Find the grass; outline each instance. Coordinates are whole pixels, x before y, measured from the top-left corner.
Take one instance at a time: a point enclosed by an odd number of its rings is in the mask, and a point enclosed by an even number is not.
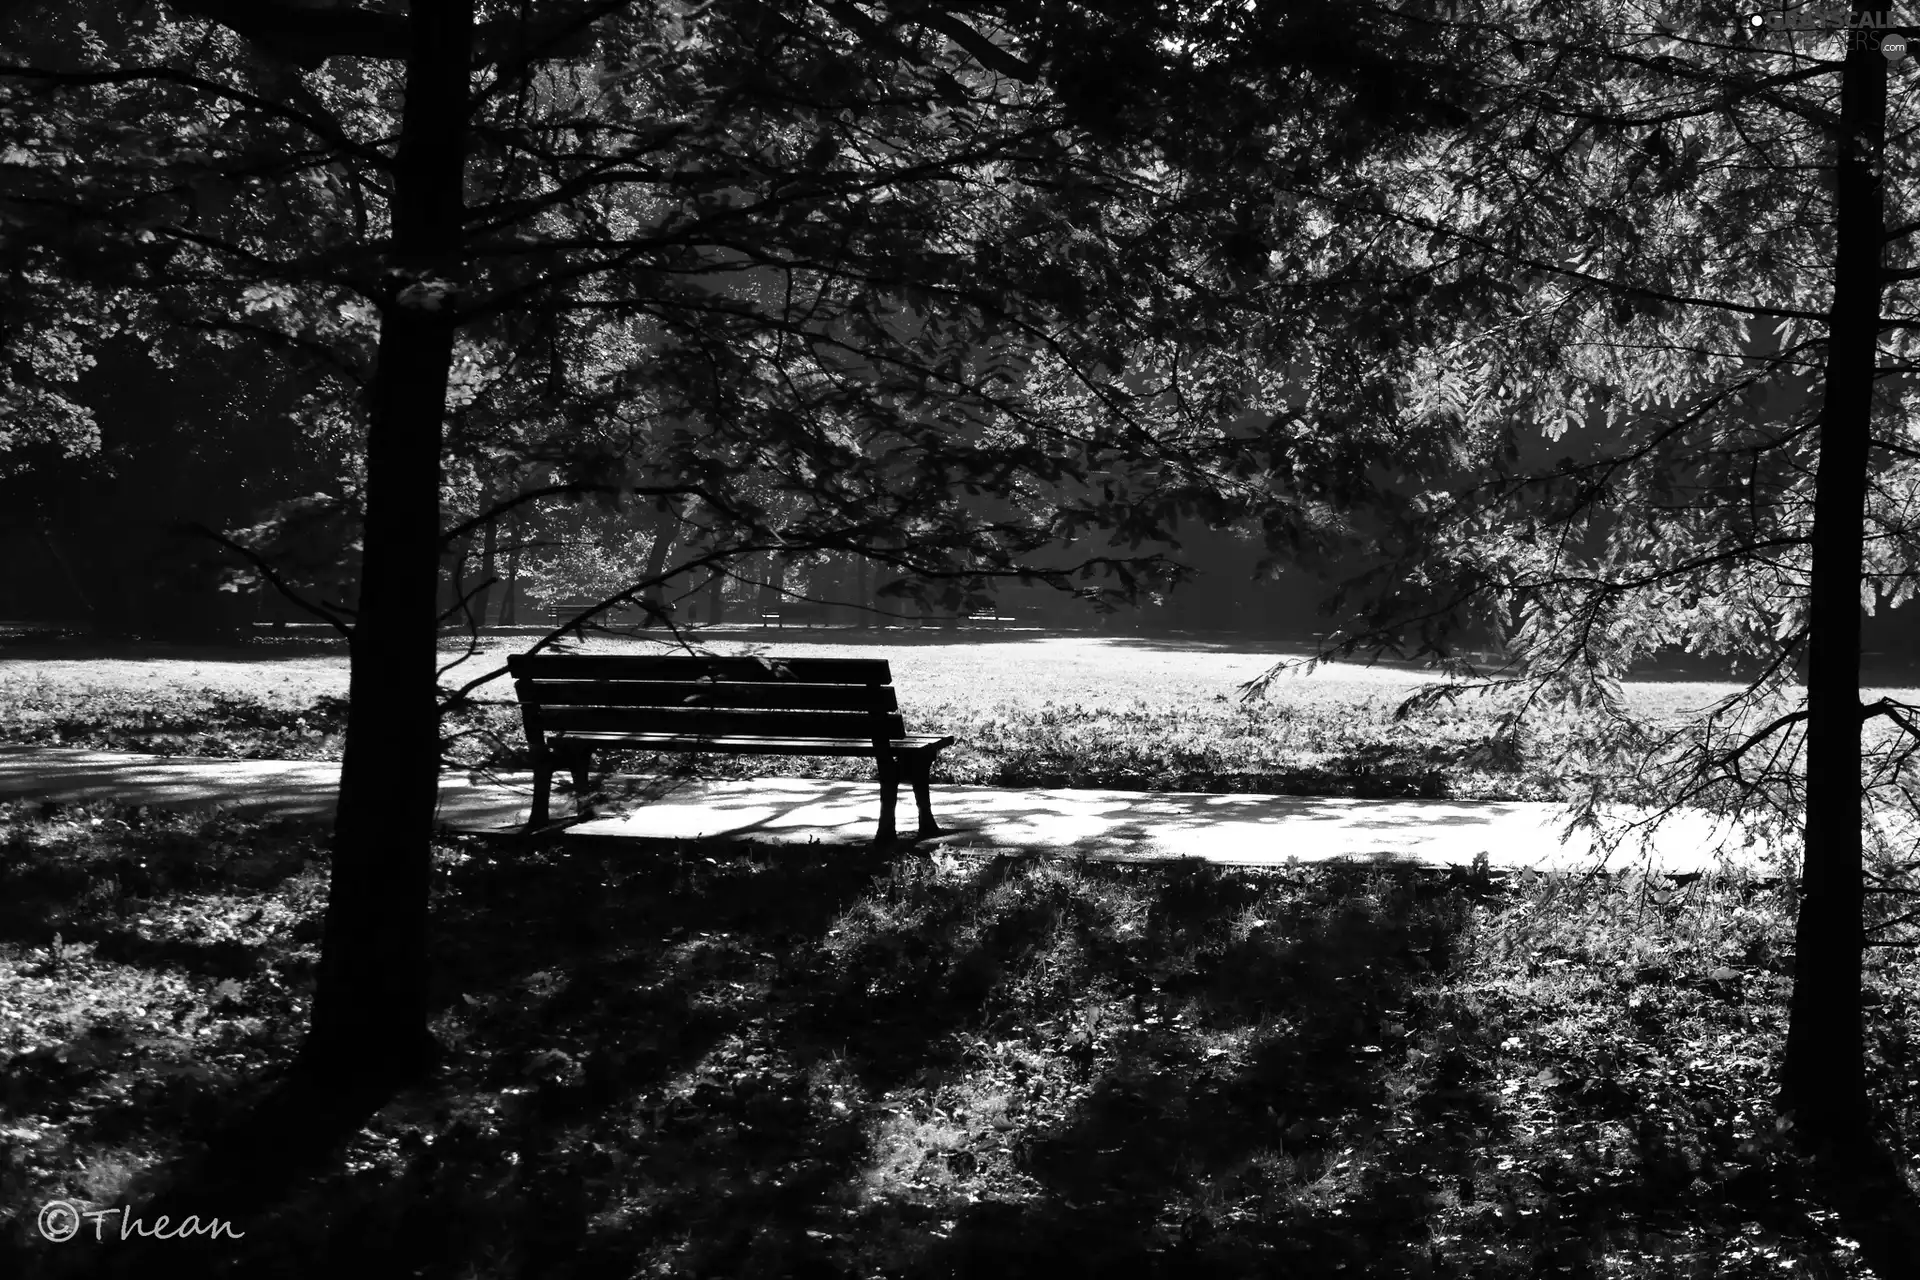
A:
[[[983,785],[1506,800],[1559,799],[1567,788],[1557,741],[1549,733],[1515,747],[1497,739],[1495,707],[1473,698],[1400,721],[1393,712],[1430,677],[1414,668],[1335,666],[1283,681],[1263,704],[1241,704],[1237,685],[1299,651],[1288,646],[1054,636],[957,641],[902,636],[868,643],[713,642],[719,652],[765,651],[795,656],[887,656],[910,727],[937,727],[959,739],[936,766],[935,782]],[[343,741],[347,668],[344,653],[277,653],[263,645],[258,652],[103,650],[93,657],[65,657],[62,649],[0,649],[0,742],[258,758],[337,758]],[[492,702],[449,717],[449,761],[466,768],[528,768],[519,715],[506,687],[490,684],[477,695]],[[693,771],[711,778],[869,778],[869,761],[794,757],[665,758],[643,754],[604,762],[624,772]],[[1635,681],[1626,692],[1636,711],[1665,716],[1706,703],[1730,686]],[[507,647],[495,639],[484,656],[448,675],[462,682],[498,663]],[[596,637],[590,651],[646,650],[631,641]]]
[[[450,1053],[436,1084],[398,1096],[355,1133],[322,1173],[279,1187],[197,1273],[296,1277],[1149,1275],[1513,1277],[1868,1276],[1767,1117],[1791,955],[1790,907],[1778,890],[1738,876],[1670,882],[1323,865],[1262,874],[1183,864],[1139,867],[706,845],[584,851],[559,843],[470,837],[436,847],[436,1031]],[[51,1197],[102,1208],[139,1201],[160,1168],[190,1151],[291,1052],[314,970],[327,858],[318,831],[98,807],[0,809],[1,1232],[13,1276],[63,1276],[108,1256],[113,1244],[40,1245],[32,1214]],[[1874,1085],[1888,1139],[1909,1164],[1920,1150],[1911,957],[1878,952],[1870,978]]]

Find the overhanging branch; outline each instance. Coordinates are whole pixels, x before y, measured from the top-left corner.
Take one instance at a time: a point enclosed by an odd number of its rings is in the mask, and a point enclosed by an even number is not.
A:
[[[949,13],[940,10],[931,5],[915,4],[894,4],[893,8],[904,18],[946,36],[972,56],[984,67],[1006,77],[1028,83],[1037,80],[1039,74],[1036,68],[998,45]]]

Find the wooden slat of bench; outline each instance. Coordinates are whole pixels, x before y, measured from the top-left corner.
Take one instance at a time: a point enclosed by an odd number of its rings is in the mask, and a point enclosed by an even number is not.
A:
[[[738,657],[644,656],[520,654],[508,656],[509,671],[517,679],[547,680],[683,681],[707,678],[726,682],[849,685],[891,685],[890,667],[886,660],[813,658],[773,659],[771,667],[757,659]]]
[[[581,707],[541,707],[536,713],[539,727],[543,732],[594,731],[767,738],[790,737],[865,739],[902,737],[906,731],[901,715],[844,712],[755,710],[735,711],[709,709]]]
[[[713,707],[742,709],[893,712],[899,708],[892,686],[739,683],[735,682],[536,680],[515,683],[520,701],[537,706],[676,707]]]
[[[709,752],[719,754],[771,754],[857,756],[872,756],[875,752],[872,741],[842,738],[763,738],[744,736],[703,737],[665,734],[567,733],[557,739],[558,743],[576,742],[600,748],[618,749],[623,746],[646,750]],[[914,751],[941,748],[952,745],[953,737],[936,735],[907,735],[889,740],[888,746],[895,751]]]

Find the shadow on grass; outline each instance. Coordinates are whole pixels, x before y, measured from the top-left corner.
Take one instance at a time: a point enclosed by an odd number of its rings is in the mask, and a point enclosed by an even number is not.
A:
[[[43,1274],[52,1277],[97,1277],[101,1280],[141,1280],[156,1275],[214,1277],[247,1273],[245,1261],[234,1264],[248,1226],[316,1176],[334,1174],[350,1141],[393,1095],[387,1092],[345,1093],[326,1083],[287,1073],[243,1088],[230,1099],[201,1147],[147,1172],[128,1186],[118,1206],[107,1205],[97,1227],[90,1218],[73,1246],[44,1258]],[[224,1235],[214,1224],[229,1224]],[[103,1232],[104,1242],[89,1238]]]
[[[1882,1140],[1869,1138],[1823,1154],[1816,1163],[1822,1199],[1837,1210],[1846,1235],[1855,1241],[1877,1277],[1920,1277],[1920,1196],[1901,1162]]]
[[[1158,1256],[1157,1222],[1211,1170],[1244,1166],[1256,1145],[1304,1123],[1311,1153],[1343,1108],[1381,1109],[1379,1082],[1351,1042],[1355,1028],[1401,997],[1395,956],[1413,947],[1443,956],[1445,936],[1409,938],[1361,912],[1282,940],[1330,899],[1235,943],[1221,935],[1261,895],[1249,882],[1206,870],[1166,869],[1150,877],[1001,858],[951,882],[921,860],[861,851],[625,849],[578,852],[538,839],[463,840],[445,864],[437,955],[451,1056],[446,1079],[389,1109],[423,1109],[429,1118],[395,1138],[391,1159],[297,1190],[374,1108],[278,1094],[213,1141],[213,1154],[166,1175],[172,1190],[134,1212],[146,1221],[169,1208],[241,1221],[250,1240],[194,1246],[195,1271],[332,1275],[373,1268],[393,1274],[618,1274],[639,1259],[702,1275],[868,1274],[875,1266],[935,1275],[983,1261],[1027,1275],[1064,1249],[1090,1264],[1127,1265]],[[1017,1138],[1003,1160],[954,1143],[931,1095],[945,1089],[949,1114],[992,1107]],[[1229,1037],[1283,1016],[1291,1029],[1224,1076],[1192,1039]],[[1010,1082],[980,1056],[989,1043],[1034,1083],[1009,1118]],[[903,1098],[927,1113],[876,1145],[875,1123]],[[940,1218],[990,1183],[1012,1194],[942,1227]],[[134,1274],[157,1254],[113,1254],[107,1275]],[[935,1154],[936,1191],[901,1154]],[[299,1246],[319,1218],[328,1224],[319,1250]],[[1193,1094],[1187,1077],[1204,1067],[1217,1087]]]
[[[250,945],[209,932],[204,923],[188,921],[179,935],[160,936],[130,928],[125,905],[160,900],[178,903],[202,894],[261,898],[315,858],[321,828],[307,821],[250,822],[230,814],[185,813],[101,803],[64,804],[0,803],[0,822],[32,812],[44,825],[36,841],[15,825],[0,864],[0,943],[43,949],[59,938],[63,946],[84,946],[102,961],[151,968],[177,967],[218,977],[236,977],[257,967],[264,943]]]
[[[1540,943],[1511,972],[1487,973],[1473,938],[1512,895],[1485,873],[1340,865],[1266,876],[1190,864],[1129,867],[833,849],[461,836],[437,847],[436,1032],[448,1049],[441,1077],[383,1101],[226,1089],[209,1153],[199,1122],[144,1136],[187,1146],[115,1193],[146,1219],[169,1209],[232,1221],[246,1238],[192,1245],[191,1275],[513,1276],[1380,1275],[1439,1276],[1778,1275],[1785,1260],[1831,1256],[1833,1229],[1810,1217],[1792,1162],[1753,1150],[1739,1100],[1721,1087],[1677,1084],[1693,1043],[1664,1047],[1681,1009],[1719,1009],[1678,982],[1588,1040],[1521,980],[1568,963]],[[22,1249],[18,1275],[177,1273],[188,1252],[83,1243]],[[38,1096],[29,1105],[81,1132],[101,1127]],[[112,1136],[124,1145],[139,1112],[122,1105]]]

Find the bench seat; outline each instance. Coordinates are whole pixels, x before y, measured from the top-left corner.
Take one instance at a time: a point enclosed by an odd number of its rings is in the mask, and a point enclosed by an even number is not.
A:
[[[749,754],[872,757],[879,753],[872,741],[838,738],[778,738],[743,736],[706,736],[663,733],[626,733],[610,731],[562,732],[551,736],[548,742],[557,750],[572,741],[615,750],[624,747],[649,750]],[[938,751],[954,744],[953,736],[911,735],[889,740],[887,746],[896,753]]]

